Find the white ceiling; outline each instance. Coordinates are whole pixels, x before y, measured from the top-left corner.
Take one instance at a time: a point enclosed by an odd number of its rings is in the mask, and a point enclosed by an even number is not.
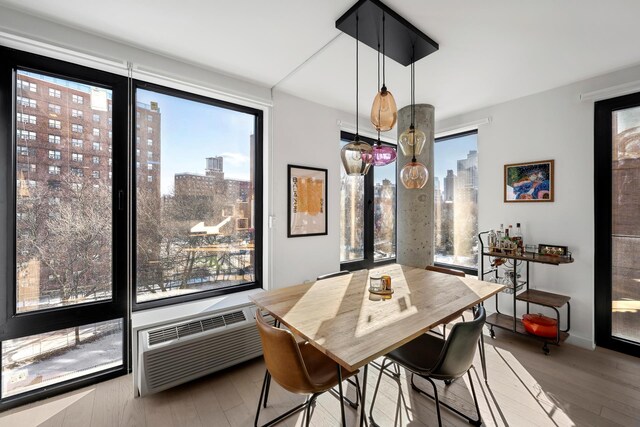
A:
[[[440,44],[440,50],[416,63],[416,102],[434,104],[439,119],[541,91],[639,63],[637,20],[640,15],[640,0],[538,0],[529,2],[508,0],[385,0],[387,4]],[[217,70],[269,87],[273,86],[306,99],[348,111],[354,111],[354,40],[335,29],[336,21],[356,0],[181,0],[107,0],[0,0],[0,4],[144,49]],[[361,110],[367,112],[376,90],[376,52],[363,45],[361,51]],[[399,107],[409,102],[409,69],[387,61],[387,86],[395,94]]]

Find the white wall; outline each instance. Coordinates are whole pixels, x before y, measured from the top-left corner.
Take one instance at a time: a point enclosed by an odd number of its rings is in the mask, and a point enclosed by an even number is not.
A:
[[[275,217],[274,227],[271,231],[272,251],[272,287],[276,288],[301,283],[307,280],[314,280],[318,275],[340,270],[339,250],[340,184],[340,130],[338,120],[351,121],[352,116],[334,109],[310,102],[279,91],[273,91],[273,144],[271,168],[272,172],[272,213]],[[328,169],[328,199],[327,203],[328,225],[328,236],[319,236],[287,238],[287,164],[302,165]]]
[[[593,162],[594,102],[580,100],[581,94],[630,82],[640,79],[640,66],[551,90],[437,122],[436,129],[446,129],[491,116],[491,123],[478,128],[479,172],[479,227],[481,231],[498,228],[501,223],[515,226],[518,221],[522,224],[525,243],[543,243],[568,245],[576,260],[573,264],[556,266],[531,265],[531,287],[571,296],[572,313],[570,339],[573,343],[592,348],[594,340],[594,202]],[[555,201],[551,203],[520,204],[503,202],[503,164],[547,159],[555,159]],[[511,313],[510,296],[501,296],[501,311]],[[545,309],[533,311],[547,313]]]

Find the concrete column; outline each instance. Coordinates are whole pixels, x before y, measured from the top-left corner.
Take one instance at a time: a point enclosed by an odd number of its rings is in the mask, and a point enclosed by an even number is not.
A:
[[[417,104],[415,108],[415,128],[423,131],[426,136],[425,146],[421,154],[416,156],[417,161],[424,164],[429,172],[429,178],[426,185],[421,189],[408,190],[401,184],[400,175],[401,168],[411,161],[412,155],[404,156],[398,146],[397,170],[397,263],[420,268],[433,264],[434,252],[434,191],[433,168],[434,146],[434,106],[426,104]],[[411,125],[411,106],[406,106],[399,111],[397,128],[398,136]]]

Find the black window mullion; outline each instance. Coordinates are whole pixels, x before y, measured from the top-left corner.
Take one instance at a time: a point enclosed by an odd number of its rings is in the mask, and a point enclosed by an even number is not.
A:
[[[364,199],[363,197],[364,209],[363,259],[354,261],[341,262],[339,269],[353,271],[361,269],[368,269],[396,262],[396,257],[392,258],[376,261],[374,252],[375,246],[375,232],[374,228],[375,222],[375,181],[374,176],[375,170],[373,165],[364,177]],[[341,131],[341,140],[346,141],[354,140],[355,135],[348,132]],[[370,138],[360,136],[358,137],[372,146],[378,142]],[[395,146],[382,142],[383,145]]]

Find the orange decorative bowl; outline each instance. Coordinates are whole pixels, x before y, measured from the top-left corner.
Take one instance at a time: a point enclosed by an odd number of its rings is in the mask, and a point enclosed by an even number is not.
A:
[[[557,320],[540,314],[524,314],[522,322],[527,332],[538,336],[550,338],[555,338],[557,334],[558,323]]]

